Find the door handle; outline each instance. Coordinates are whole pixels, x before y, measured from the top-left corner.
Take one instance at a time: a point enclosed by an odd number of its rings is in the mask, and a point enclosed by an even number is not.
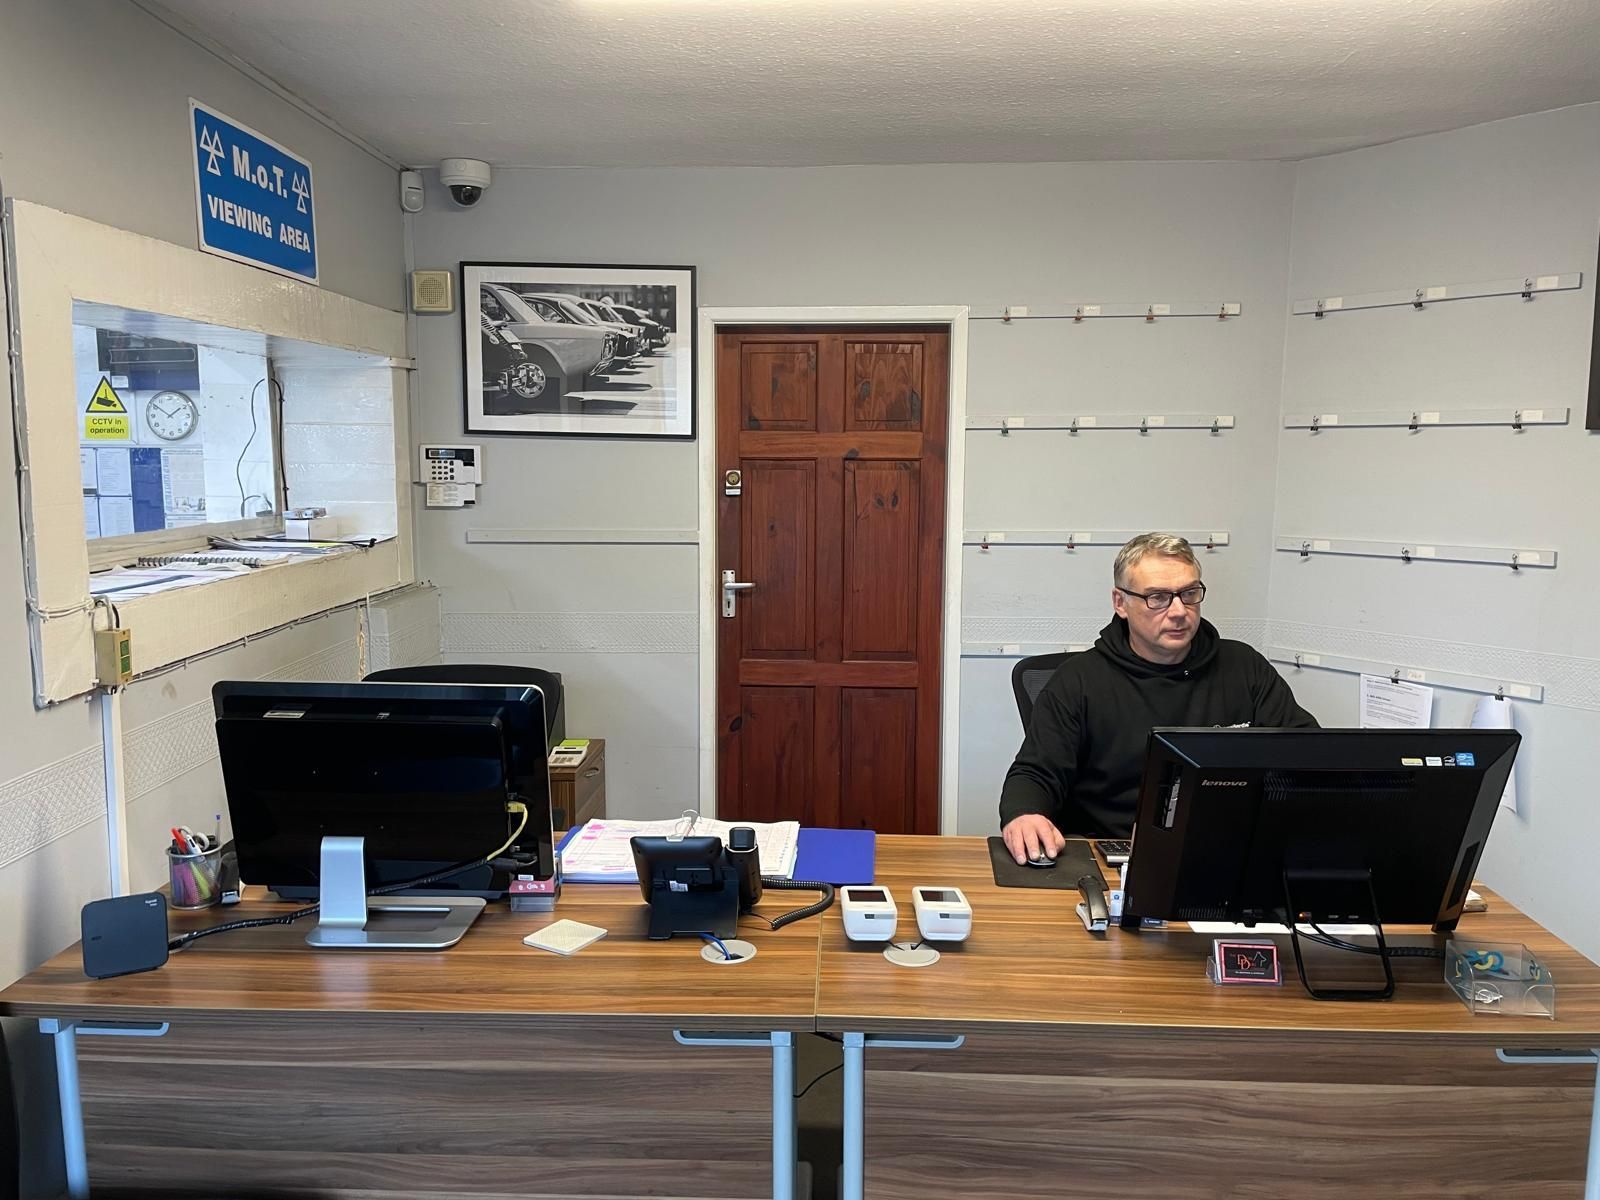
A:
[[[754,589],[754,582],[736,581],[734,570],[724,570],[721,577],[722,599],[722,616],[727,619],[736,616],[736,598],[738,592]]]

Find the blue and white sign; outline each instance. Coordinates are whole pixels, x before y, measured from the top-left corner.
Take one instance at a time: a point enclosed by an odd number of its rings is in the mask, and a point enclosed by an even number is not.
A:
[[[191,132],[194,154],[200,249],[314,284],[319,281],[311,164],[263,135],[191,99]]]

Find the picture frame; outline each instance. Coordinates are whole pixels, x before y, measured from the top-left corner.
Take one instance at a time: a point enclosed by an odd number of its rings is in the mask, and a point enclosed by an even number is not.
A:
[[[695,439],[695,267],[679,266],[462,261],[460,268],[465,429],[468,433],[674,441]]]

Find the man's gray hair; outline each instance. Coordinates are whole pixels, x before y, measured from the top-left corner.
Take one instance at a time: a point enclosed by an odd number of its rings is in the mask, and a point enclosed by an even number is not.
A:
[[[1193,566],[1198,574],[1200,565],[1189,542],[1184,538],[1174,534],[1158,532],[1148,532],[1132,538],[1121,548],[1114,562],[1114,583],[1119,587],[1125,584],[1128,570],[1135,566],[1146,557],[1152,555],[1183,560]]]

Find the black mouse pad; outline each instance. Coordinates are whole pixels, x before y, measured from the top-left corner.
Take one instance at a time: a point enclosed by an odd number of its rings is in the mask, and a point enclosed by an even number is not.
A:
[[[1076,890],[1079,878],[1086,874],[1102,875],[1089,841],[1080,839],[1068,839],[1053,868],[1039,868],[1017,864],[999,836],[987,838],[994,882],[1000,887],[1015,887]]]

